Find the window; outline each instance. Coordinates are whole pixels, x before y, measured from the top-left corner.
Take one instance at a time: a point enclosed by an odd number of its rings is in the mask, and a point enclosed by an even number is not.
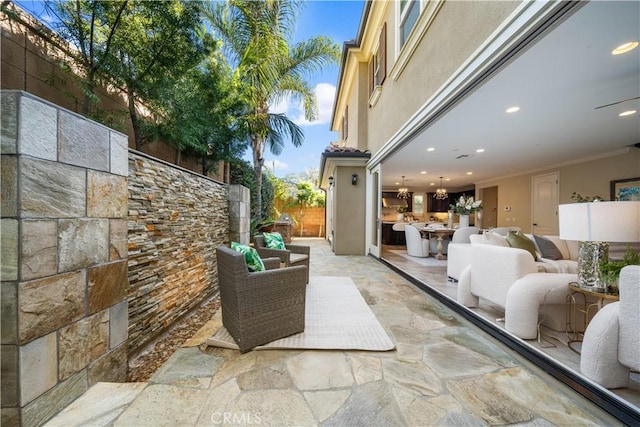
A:
[[[376,91],[379,97],[379,89],[386,78],[387,73],[386,66],[386,23],[384,23],[381,29],[379,36],[378,45],[369,63],[369,93],[371,98]],[[370,102],[370,106],[376,103],[374,102]]]
[[[387,77],[387,23],[385,22],[382,26],[378,40],[378,45],[369,62],[369,106],[373,107],[378,100],[382,91],[382,84]]]
[[[404,46],[420,15],[421,4],[420,0],[403,0],[400,4],[400,49]]]

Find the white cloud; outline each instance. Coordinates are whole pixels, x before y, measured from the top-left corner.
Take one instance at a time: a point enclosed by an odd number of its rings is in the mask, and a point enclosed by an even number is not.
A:
[[[295,123],[300,126],[310,126],[314,125],[325,124],[330,121],[333,107],[333,103],[336,89],[334,85],[327,83],[318,83],[315,88],[314,91],[318,108],[318,113],[317,120],[310,122],[304,116],[304,111],[301,103],[295,102],[289,98],[275,105],[269,107],[269,111],[273,113],[286,113],[289,118]]]
[[[270,169],[275,175],[276,171],[281,170],[279,171],[285,170],[285,171],[289,169],[289,165],[288,164],[277,159],[265,159],[264,163],[264,167]]]

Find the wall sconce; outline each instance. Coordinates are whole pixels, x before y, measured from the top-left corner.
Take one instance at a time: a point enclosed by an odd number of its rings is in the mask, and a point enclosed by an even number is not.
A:
[[[333,186],[334,181],[334,177],[333,176],[329,176],[328,181],[330,187]]]
[[[353,174],[352,175],[352,185],[357,185],[358,176],[359,175],[355,173]]]

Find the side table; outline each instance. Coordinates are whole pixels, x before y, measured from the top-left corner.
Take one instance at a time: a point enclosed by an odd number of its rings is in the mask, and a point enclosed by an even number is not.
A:
[[[587,326],[597,311],[605,305],[606,301],[618,301],[620,297],[616,294],[602,292],[598,292],[579,287],[577,283],[569,283],[569,293],[566,300],[566,334],[568,339],[567,346],[573,351],[579,354],[581,353],[572,347],[572,343],[582,342]],[[582,322],[579,322],[578,316],[582,316]]]

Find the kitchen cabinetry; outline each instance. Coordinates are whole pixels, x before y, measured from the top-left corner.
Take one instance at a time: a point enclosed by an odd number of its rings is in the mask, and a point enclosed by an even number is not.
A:
[[[449,197],[444,199],[436,199],[433,197],[435,193],[427,193],[427,209],[429,213],[436,212],[447,212],[449,208],[450,200],[454,200],[451,194],[449,194]]]
[[[406,240],[404,231],[397,231],[393,230],[393,223],[389,223],[385,222],[382,226],[382,244],[389,245],[406,245]]]

